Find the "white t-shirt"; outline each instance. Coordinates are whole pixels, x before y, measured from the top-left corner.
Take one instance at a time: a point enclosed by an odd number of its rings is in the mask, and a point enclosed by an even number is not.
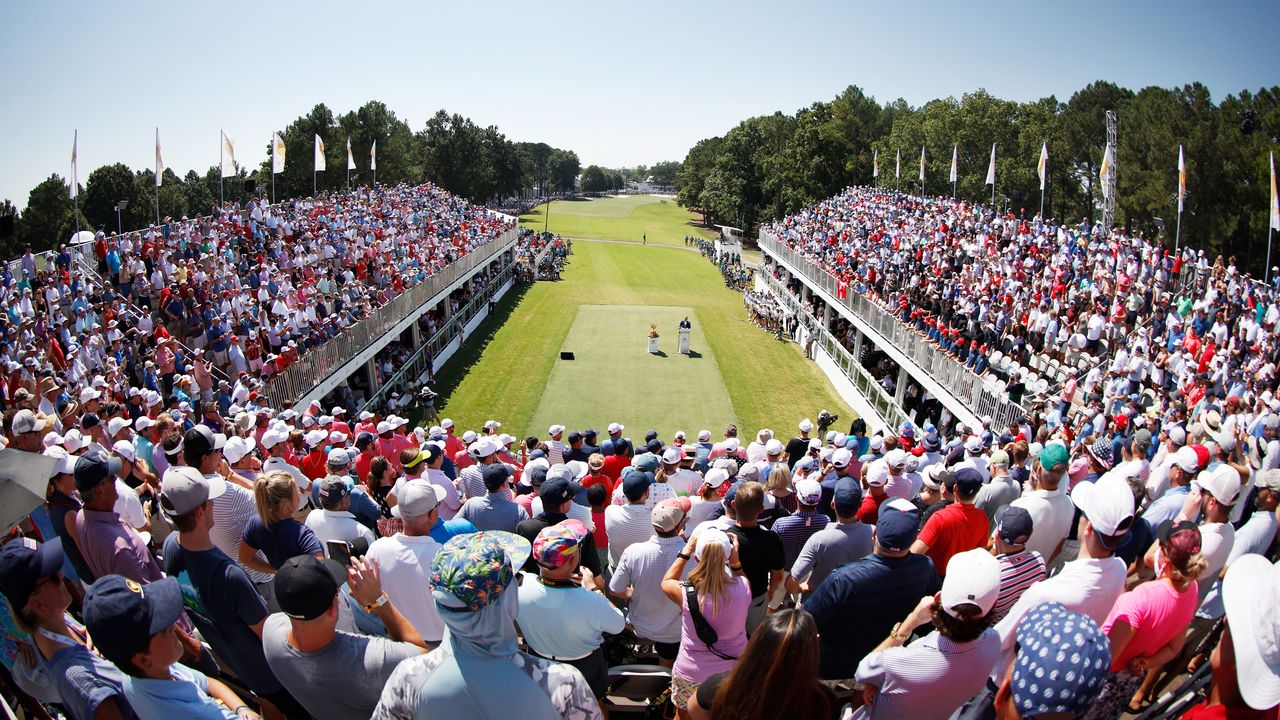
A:
[[[1060,544],[1068,535],[1074,515],[1074,506],[1071,499],[1060,489],[1054,491],[1038,490],[1031,491],[1011,503],[1011,505],[1026,509],[1032,518],[1033,533],[1026,544],[1026,549],[1040,553],[1047,563],[1052,560]]]
[[[304,524],[310,529],[325,548],[325,553],[328,557],[328,548],[326,544],[328,540],[339,540],[349,542],[363,537],[370,545],[376,540],[375,536],[368,528],[357,521],[352,513],[345,511],[332,511],[316,508],[309,512]]]
[[[140,500],[135,490],[131,488],[122,480],[117,477],[115,480],[118,497],[113,507],[114,511],[132,528],[139,530],[147,526],[148,521]]]
[[[1204,581],[1200,583],[1199,599],[1203,601],[1213,586],[1214,581],[1225,566],[1229,557],[1234,543],[1235,533],[1233,526],[1228,523],[1205,523],[1200,525],[1201,541],[1201,553],[1206,563],[1206,567],[1200,576]]]
[[[379,565],[383,589],[399,612],[404,615],[427,642],[438,642],[442,639],[445,626],[436,608],[435,601],[430,591],[431,567],[434,556],[442,546],[429,536],[408,536],[398,532],[394,536],[377,539],[370,547],[366,557],[374,559]]]

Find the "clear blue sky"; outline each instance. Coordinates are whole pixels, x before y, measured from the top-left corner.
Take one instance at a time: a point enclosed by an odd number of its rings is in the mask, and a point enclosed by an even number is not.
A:
[[[1230,93],[1280,83],[1280,51],[1273,34],[1280,21],[1280,2],[1097,1],[901,2],[523,2],[512,0],[382,3],[226,2],[5,2],[0,7],[7,38],[0,46],[5,111],[0,113],[0,195],[24,207],[30,188],[53,172],[67,176],[73,129],[79,128],[81,181],[96,166],[120,160],[135,168],[151,166],[154,128],[159,125],[168,166],[180,172],[217,163],[219,128],[236,136],[242,163],[264,158],[270,134],[321,101],[340,114],[374,98],[384,101],[416,130],[440,107],[498,127],[511,139],[545,142],[577,151],[582,161],[613,167],[681,158],[698,139],[720,134],[749,115],[797,109],[856,83],[882,102],[901,97],[914,104],[983,87],[999,97],[1022,100],[1053,94],[1063,99],[1092,80],[1107,79],[1132,88],[1203,81],[1217,100]]]

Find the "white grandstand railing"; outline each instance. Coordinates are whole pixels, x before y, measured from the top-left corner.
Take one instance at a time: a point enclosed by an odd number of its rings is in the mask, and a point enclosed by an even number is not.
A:
[[[899,427],[910,418],[906,412],[848,349],[818,323],[810,322],[805,326],[815,333],[815,341],[836,364],[877,413],[884,422],[893,427]],[[762,270],[759,275],[776,298],[793,313],[801,317],[810,317],[802,303],[787,290],[780,281]]]
[[[865,296],[848,287],[841,300],[837,278],[762,229],[758,240],[760,247],[781,258],[842,305],[846,310],[868,325],[888,343],[904,354],[922,371],[927,374],[977,417],[990,416],[994,427],[1004,426],[1025,416],[1025,409],[984,384],[979,376]]]
[[[272,407],[287,407],[292,405],[393,329],[401,322],[452,284],[495,256],[512,249],[517,239],[517,230],[512,228],[442,269],[422,282],[408,289],[375,311],[366,319],[346,329],[341,335],[310,351],[283,372],[264,379],[264,391]]]

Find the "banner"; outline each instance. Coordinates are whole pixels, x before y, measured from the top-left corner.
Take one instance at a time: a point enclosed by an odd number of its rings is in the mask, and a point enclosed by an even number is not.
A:
[[[922,148],[920,158],[919,179],[923,186],[925,179],[925,169],[926,159],[925,148],[923,145]]]
[[[1109,179],[1110,174],[1115,161],[1114,154],[1114,147],[1108,142],[1100,168],[1100,178],[1102,185],[1102,193],[1104,198],[1109,198],[1112,191]]]
[[[1181,214],[1184,208],[1184,202],[1186,191],[1186,175],[1183,148],[1180,144],[1179,150],[1178,165],[1178,212]]]
[[[377,170],[376,161],[376,140],[374,140],[371,148],[371,152],[370,157],[371,161],[370,170]]]
[[[992,185],[994,187],[996,180],[996,143],[993,143],[988,171],[984,184]]]
[[[1269,229],[1280,231],[1280,196],[1277,192],[1277,183],[1274,159],[1274,151],[1270,156],[1270,220]]]
[[[953,183],[957,182],[958,176],[958,143],[953,146],[953,154],[949,179]]]
[[[272,144],[272,174],[278,174],[284,172],[286,152],[286,147],[284,141],[278,133],[273,133]]]
[[[900,175],[901,165],[900,150],[896,150],[895,179],[899,179]]]
[[[1042,146],[1042,150],[1038,164],[1037,171],[1040,182],[1040,188],[1043,193],[1046,187],[1048,154],[1047,145],[1047,141]]]
[[[353,156],[352,151],[351,142],[349,138],[346,142],[347,158],[347,169],[350,170],[356,169],[356,167]]]
[[[235,142],[234,138],[222,130],[221,177],[227,177],[236,175],[235,160]]]
[[[325,150],[323,141],[318,134],[315,137],[314,168],[315,171],[323,171],[326,169],[325,158]]]
[[[873,151],[873,178],[878,176],[878,149]]]
[[[158,128],[156,130],[155,159],[155,186],[159,188],[162,184],[162,179],[165,166],[162,154]]]

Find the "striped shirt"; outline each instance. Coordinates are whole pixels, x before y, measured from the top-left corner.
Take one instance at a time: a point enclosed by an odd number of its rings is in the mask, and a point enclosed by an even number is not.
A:
[[[470,498],[462,507],[459,516],[475,525],[481,531],[502,531],[514,533],[518,524],[529,517],[527,511],[511,499],[506,491]]]
[[[1001,639],[993,629],[987,629],[978,639],[965,643],[954,642],[936,631],[904,647],[895,647],[866,656],[858,665],[855,677],[860,682],[874,685],[880,689],[872,704],[863,706],[853,713],[852,719],[902,717],[947,718],[984,687],[991,668],[999,656]]]
[[[210,532],[211,540],[217,548],[238,564],[239,552],[245,527],[250,519],[257,516],[252,493],[247,489],[227,481],[225,493],[213,499],[213,512],[214,524]],[[256,584],[271,580],[273,576],[245,568],[251,580]],[[257,556],[265,563],[265,555],[259,551]]]
[[[1046,564],[1042,556],[1037,552],[1024,549],[1020,552],[997,555],[1001,571],[1001,580],[999,594],[991,612],[991,622],[995,623],[1002,619],[1009,610],[1030,586],[1046,577]]]
[[[459,474],[458,480],[464,493],[467,498],[483,498],[487,493],[483,480],[481,465],[472,465],[463,469]]]
[[[557,440],[552,440],[548,442],[548,451],[547,456],[548,462],[552,465],[564,463],[571,449],[569,445]]]
[[[654,533],[650,509],[642,504],[613,505],[605,508],[605,521],[609,544],[609,559],[611,567],[617,567],[624,550],[634,544],[647,541]]]
[[[806,542],[810,537],[826,527],[830,520],[826,515],[816,511],[802,512],[780,518],[774,522],[772,529],[781,538],[784,554],[784,567],[789,570],[795,562]]]

